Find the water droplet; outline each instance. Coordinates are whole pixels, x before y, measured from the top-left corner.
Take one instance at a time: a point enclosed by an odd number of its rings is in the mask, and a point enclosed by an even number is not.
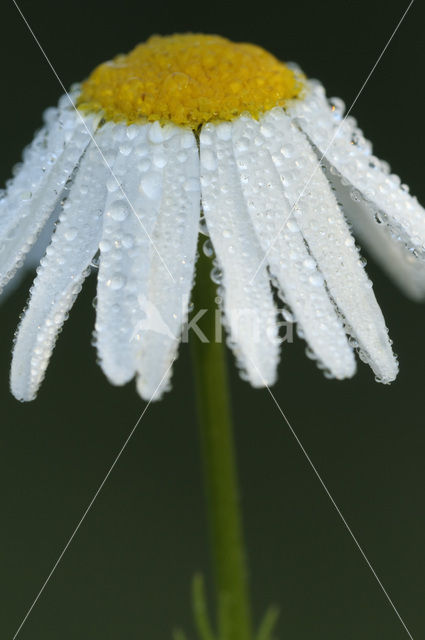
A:
[[[149,141],[155,144],[159,144],[159,143],[163,142],[164,138],[162,128],[158,121],[156,121],[151,125],[148,134]]]
[[[143,157],[148,155],[149,151],[148,147],[146,144],[142,143],[135,147],[135,154],[140,157]]]
[[[203,149],[201,153],[201,163],[203,167],[209,171],[214,171],[217,167],[217,162],[214,153],[209,149]]]
[[[306,357],[312,360],[316,360],[317,358],[317,357],[314,351],[308,346],[305,349],[305,353]]]
[[[109,192],[112,193],[116,191],[119,187],[119,184],[116,178],[112,176],[111,176],[107,179],[106,184],[106,186]]]
[[[126,202],[122,200],[116,200],[112,202],[107,211],[107,215],[109,215],[116,221],[122,221],[126,219],[128,215],[129,211],[128,206]]]
[[[194,192],[199,190],[200,188],[200,182],[198,178],[189,178],[185,181],[184,186],[184,190],[187,192]]]
[[[221,140],[226,141],[224,140],[229,140],[231,137],[232,130],[232,126],[228,123],[222,123],[216,127],[217,137]]]
[[[65,231],[64,235],[66,240],[69,241],[71,241],[75,239],[77,235],[78,232],[76,228],[74,227],[70,227],[69,229]]]
[[[124,287],[126,280],[121,274],[115,274],[111,279],[106,282],[107,286],[114,290],[118,290]]]
[[[333,97],[329,99],[329,100],[334,117],[339,121],[343,115],[345,110],[345,104],[343,100],[337,97]]]
[[[294,233],[300,230],[298,226],[294,220],[289,220],[286,225],[289,231],[290,231]]]
[[[269,138],[273,136],[273,130],[272,128],[268,126],[263,124],[262,126],[261,124],[260,130],[262,134],[265,138]]]
[[[110,251],[111,247],[111,245],[110,241],[103,239],[102,239],[99,244],[99,248],[103,254],[104,253]]]
[[[119,150],[122,155],[127,156],[131,153],[132,147],[132,145],[128,143],[124,143],[120,145]]]
[[[281,147],[281,153],[284,157],[289,158],[293,155],[294,149],[292,145],[290,144],[285,144],[285,145]]]
[[[134,124],[127,126],[126,134],[129,140],[130,139],[131,140],[135,138],[140,130],[138,125]]]
[[[144,172],[148,171],[151,165],[151,163],[149,159],[144,159],[137,164],[137,168],[140,172]]]
[[[214,255],[214,251],[213,246],[210,239],[207,239],[203,244],[203,250],[204,254],[208,257],[212,257]]]
[[[133,247],[134,245],[134,241],[133,237],[129,234],[125,234],[122,238],[122,246],[123,244],[124,248],[129,249]]]
[[[318,272],[313,273],[315,274],[310,275],[308,279],[311,285],[319,287],[323,284],[323,276]]]
[[[159,154],[154,154],[153,163],[157,168],[161,169],[165,167],[167,163],[167,159],[165,155],[161,153]]]
[[[192,147],[194,143],[194,137],[192,132],[187,131],[183,134],[181,134],[180,140],[181,148],[184,149],[188,149]]]
[[[159,199],[161,195],[162,187],[161,176],[155,173],[149,173],[146,177],[142,178],[140,185],[140,191],[145,192],[146,196],[152,199]]]
[[[235,146],[236,150],[240,152],[247,151],[249,147],[249,141],[245,140],[242,138],[238,140],[237,140],[235,144]]]
[[[199,221],[199,232],[204,235],[207,236],[209,236],[209,232],[207,226],[206,220],[204,216],[201,216],[200,220]]]
[[[286,322],[290,323],[294,323],[295,320],[293,314],[287,309],[282,309],[282,316]]]
[[[211,271],[210,276],[212,281],[216,284],[220,284],[222,280],[222,272],[220,268],[218,267],[214,267]]]
[[[310,256],[303,261],[303,265],[306,269],[310,270],[314,270],[316,267],[316,263]]]

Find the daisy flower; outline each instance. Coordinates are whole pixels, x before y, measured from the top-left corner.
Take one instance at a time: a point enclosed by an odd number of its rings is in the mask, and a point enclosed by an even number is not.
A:
[[[11,372],[11,391],[20,400],[33,400],[43,378],[58,333],[94,262],[98,265],[95,341],[101,367],[112,384],[121,385],[136,377],[138,391],[143,398],[159,397],[170,385],[170,365],[175,358],[190,304],[200,230],[209,236],[215,255],[214,279],[219,280],[223,320],[243,375],[256,387],[275,382],[280,346],[277,332],[281,318],[276,301],[281,297],[284,318],[296,321],[299,334],[306,339],[309,354],[331,376],[340,379],[352,376],[356,370],[355,351],[369,364],[378,380],[388,384],[398,375],[385,322],[351,232],[350,225],[414,298],[425,295],[424,267],[425,219],[424,210],[383,162],[372,155],[372,148],[352,118],[344,118],[341,100],[328,100],[320,83],[307,79],[295,65],[284,64],[256,45],[233,43],[219,36],[191,34],[151,38],[126,55],[120,55],[96,68],[87,80],[60,99],[57,107],[46,110],[43,127],[25,153],[0,199],[0,288],[4,287],[22,263],[44,226],[56,216],[58,221],[37,273],[15,340]]]

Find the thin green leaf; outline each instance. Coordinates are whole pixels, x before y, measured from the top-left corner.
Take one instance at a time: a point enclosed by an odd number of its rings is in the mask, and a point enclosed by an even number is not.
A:
[[[279,615],[279,611],[277,607],[271,606],[266,612],[260,625],[257,633],[256,640],[272,640],[272,634],[277,621]]]
[[[197,573],[194,577],[192,587],[192,596],[195,624],[201,640],[215,640],[215,638],[210,621],[206,599],[203,576]]]
[[[175,629],[173,632],[173,640],[187,640],[187,637],[185,633],[180,629]]]

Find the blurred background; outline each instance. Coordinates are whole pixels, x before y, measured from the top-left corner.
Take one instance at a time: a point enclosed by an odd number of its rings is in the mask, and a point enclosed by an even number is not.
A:
[[[189,599],[191,576],[198,569],[211,581],[190,354],[185,345],[175,366],[173,390],[162,402],[152,405],[18,637],[23,639],[64,640],[170,640],[173,627],[182,626],[194,640]],[[416,640],[425,635],[424,590],[425,585],[423,488],[425,484],[424,447],[425,306],[408,302],[369,259],[368,267],[402,366],[398,380],[389,387],[375,383],[370,370],[361,363],[356,378],[347,382],[327,381],[304,354],[305,344],[299,339],[284,349],[275,395]],[[59,339],[42,389],[36,402],[21,405],[8,392],[8,373],[13,335],[31,283],[31,274],[0,306],[0,389],[2,416],[0,435],[0,480],[3,523],[0,532],[0,637],[11,638],[144,407],[131,384],[123,388],[111,388],[97,366],[91,339],[94,317],[95,276],[89,278]],[[403,640],[407,635],[266,391],[254,390],[240,380],[229,357],[243,506],[256,621],[271,602],[282,610],[276,634],[281,639],[370,640],[380,638]],[[75,1],[67,4],[21,0],[20,6],[66,87],[88,75],[94,66],[156,33],[200,30],[262,45],[283,60],[296,60],[310,77],[320,77],[330,96],[339,95],[350,106],[407,6],[408,2],[265,2],[252,5],[241,1],[204,3]],[[425,204],[423,172],[423,5],[415,2],[352,111],[376,149]],[[1,6],[0,54],[2,73],[0,182],[2,186],[41,122],[43,109],[56,103],[62,90],[11,1]]]

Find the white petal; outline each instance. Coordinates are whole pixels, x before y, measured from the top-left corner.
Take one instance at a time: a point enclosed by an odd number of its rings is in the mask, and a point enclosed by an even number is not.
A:
[[[253,272],[264,256],[253,228],[242,193],[231,141],[232,129],[230,124],[224,123],[217,125],[208,124],[203,127],[200,138],[201,180],[203,210],[219,264],[223,271],[222,282],[224,289],[224,311],[235,353],[241,365],[246,371],[250,381],[255,387],[274,382],[279,355],[277,342],[276,311],[272,297],[269,278],[264,264],[252,280]]]
[[[200,191],[199,156],[195,136],[190,132],[174,126],[174,135],[167,143],[167,148],[163,150],[167,163],[164,169],[162,202],[153,237],[157,251],[153,251],[146,299],[140,301],[146,315],[139,328],[137,335],[140,345],[137,354],[137,387],[140,394],[146,400],[159,399],[162,393],[168,388],[171,375],[171,366],[179,345],[182,326],[187,317],[190,292],[192,288],[200,212]]]
[[[327,177],[336,191],[337,199],[350,223],[356,236],[360,239],[361,243],[381,266],[386,271],[405,294],[416,301],[423,301],[425,297],[425,262],[419,258],[401,242],[397,238],[386,224],[378,224],[375,219],[371,217],[370,212],[362,199],[357,198],[353,199],[352,187],[342,184],[340,177],[329,170],[329,165],[325,163]]]
[[[241,176],[242,186],[254,226],[269,263],[271,271],[276,278],[286,300],[292,309],[308,343],[316,355],[336,378],[342,378],[353,375],[355,368],[354,357],[345,335],[343,327],[329,298],[322,275],[318,270],[315,262],[308,251],[299,228],[290,212],[290,208],[284,194],[281,178],[277,173],[267,148],[262,148],[265,138],[271,139],[275,132],[265,125],[261,125],[250,117],[242,117],[233,123],[233,135],[235,152]],[[288,174],[284,180],[292,180],[292,175]],[[249,277],[253,277],[255,270]]]
[[[94,116],[84,117],[84,123],[74,109],[62,107],[48,114],[46,125],[36,137],[33,143],[25,152],[23,164],[8,188],[4,198],[0,202],[0,291],[22,263],[26,254],[34,243],[41,229],[52,212],[66,185],[90,140],[90,134],[97,127],[98,117]]]
[[[9,224],[8,210],[11,212],[21,207],[31,207],[30,195],[34,196],[45,180],[66,145],[70,140],[80,119],[66,96],[62,96],[57,107],[47,108],[43,115],[44,125],[35,135],[33,141],[24,150],[21,162],[16,165],[13,172],[13,177],[8,183],[4,195],[4,200],[0,201],[0,229]],[[70,96],[73,101],[76,97],[75,91]]]
[[[151,134],[156,131],[156,125],[128,126],[123,124],[111,126],[107,134],[115,155],[111,160],[114,177],[109,174],[107,182],[108,190],[102,234],[97,296],[96,338],[101,367],[113,384],[123,384],[132,378],[136,371],[137,331],[144,312],[139,301],[145,299],[148,286],[149,271],[155,249],[152,245],[152,236],[161,201],[163,169],[154,163],[157,146],[150,141]]]
[[[16,398],[23,400],[30,400],[34,398],[41,383],[59,331],[81,287],[82,282],[88,273],[88,267],[97,250],[100,238],[101,226],[101,218],[106,191],[105,185],[107,174],[107,169],[95,145],[91,143],[82,160],[78,172],[51,243],[42,262],[32,288],[30,302],[18,330],[14,349],[11,372],[11,389]],[[97,141],[102,150],[107,153],[100,131]]]
[[[22,267],[5,286],[2,292],[0,300],[0,304],[4,302],[13,292],[19,288],[24,280],[30,275],[34,278],[36,269],[39,265],[41,260],[45,254],[54,232],[57,221],[62,209],[59,202],[55,207],[52,214],[44,225],[36,241],[24,259]]]
[[[360,353],[383,382],[388,382],[396,378],[398,367],[392,352],[384,319],[373,292],[372,285],[365,272],[350,232],[330,186],[320,166],[316,155],[306,137],[281,109],[275,109],[262,119],[263,126],[272,134],[264,139],[283,184],[283,189],[291,207],[294,211],[294,217],[324,277],[328,291],[344,318],[349,332],[358,342]]]
[[[308,82],[305,99],[291,101],[286,110],[289,115],[294,118],[313,143],[342,176],[355,187],[369,204],[371,218],[377,214],[384,218],[402,240],[422,253],[425,253],[425,209],[401,185],[398,176],[389,173],[387,164],[382,162],[371,154],[372,147],[357,127],[354,119],[350,117],[342,122],[342,109],[332,108],[328,102],[323,87],[318,83]]]

